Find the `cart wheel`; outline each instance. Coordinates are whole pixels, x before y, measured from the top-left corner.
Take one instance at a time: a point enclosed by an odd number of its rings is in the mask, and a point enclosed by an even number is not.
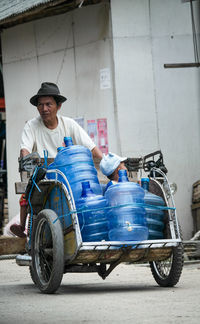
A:
[[[37,217],[35,221],[33,233],[32,250],[32,278],[42,293],[54,293],[59,287],[63,276],[64,268],[64,246],[63,233],[61,225],[59,221],[52,223],[56,220],[57,216],[55,212],[49,209],[45,209],[40,212]]]
[[[183,266],[183,247],[181,243],[179,246],[173,248],[172,255],[167,259],[163,261],[158,261],[150,262],[150,265],[151,271],[155,280],[160,286],[165,287],[172,287],[176,285],[180,278]]]
[[[170,257],[165,260],[161,261],[156,261],[150,262],[150,266],[152,274],[155,280],[160,286],[165,287],[171,287],[175,286],[178,282],[180,278],[182,271],[184,260],[184,251],[183,244],[181,243],[177,246],[172,248],[172,253]],[[180,225],[179,228],[182,237]]]
[[[182,271],[184,259],[184,251],[183,244],[181,243],[177,246],[172,248],[172,252],[171,256],[167,259],[162,261],[156,261],[150,262],[150,266],[152,274],[155,280],[160,286],[165,287],[171,287],[175,286],[178,282],[180,278]],[[151,192],[161,197],[165,200],[164,193],[163,195],[163,190],[154,179],[151,179],[150,184],[150,192]],[[166,224],[165,232],[165,236],[168,238],[172,237],[171,236],[170,234],[169,223]],[[182,238],[182,233],[180,225],[178,223],[181,240]],[[165,218],[168,219],[167,210],[165,213]],[[175,232],[176,230],[176,225],[175,227]]]

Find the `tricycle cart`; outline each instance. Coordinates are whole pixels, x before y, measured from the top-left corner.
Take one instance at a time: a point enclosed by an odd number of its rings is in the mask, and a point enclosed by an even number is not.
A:
[[[162,153],[158,151],[141,158],[135,159],[128,159],[127,166],[129,173],[134,172],[140,172],[143,170],[148,173],[150,180],[150,192],[160,196],[165,200],[165,216],[164,221],[165,225],[164,234],[164,239],[149,240],[141,241],[117,241],[83,242],[82,240],[76,208],[71,188],[64,174],[58,170],[50,170],[46,172],[54,172],[61,175],[65,181],[66,185],[56,179],[52,180],[43,179],[39,181],[33,178],[29,184],[29,208],[30,212],[29,231],[29,240],[27,244],[27,249],[29,256],[18,256],[16,260],[19,265],[29,264],[32,279],[42,293],[53,293],[59,288],[64,273],[71,272],[95,272],[104,279],[109,275],[114,268],[122,262],[137,263],[149,262],[152,274],[156,282],[163,287],[171,287],[177,284],[181,275],[183,264],[183,246],[171,187],[166,176],[167,171],[163,163]],[[156,156],[160,157],[155,161]]]

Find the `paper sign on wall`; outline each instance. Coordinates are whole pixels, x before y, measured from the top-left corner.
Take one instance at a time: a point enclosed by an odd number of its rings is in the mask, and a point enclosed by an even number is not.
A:
[[[100,72],[100,88],[101,90],[106,89],[112,88],[111,87],[111,82],[110,69],[108,68],[103,68],[105,69],[101,69]]]
[[[107,119],[105,118],[101,119],[97,119],[97,123],[98,137],[98,146],[102,153],[108,153],[108,145],[107,128]]]
[[[87,120],[87,132],[90,137],[97,146],[97,124],[95,120]]]

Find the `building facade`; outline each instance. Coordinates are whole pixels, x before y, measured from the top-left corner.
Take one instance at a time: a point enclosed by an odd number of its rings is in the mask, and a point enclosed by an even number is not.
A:
[[[169,171],[168,176],[171,181],[177,183],[178,189],[175,199],[178,214],[185,240],[192,236],[193,225],[191,211],[192,184],[200,178],[200,125],[200,97],[199,93],[200,71],[197,67],[170,69],[164,68],[165,63],[194,62],[194,52],[190,5],[188,1],[170,0],[113,0],[102,1],[98,4],[79,7],[68,12],[35,20],[4,29],[1,34],[2,46],[4,88],[6,104],[6,124],[9,217],[13,218],[19,209],[18,198],[15,194],[14,182],[19,181],[18,164],[20,135],[26,120],[37,116],[37,109],[29,104],[29,98],[37,92],[42,82],[46,81],[58,83],[61,93],[69,99],[62,106],[61,113],[72,118],[81,118],[86,131],[90,121],[107,120],[108,150],[129,157],[139,157],[159,149],[163,152],[165,163]],[[199,0],[193,2],[197,35],[199,38]]]

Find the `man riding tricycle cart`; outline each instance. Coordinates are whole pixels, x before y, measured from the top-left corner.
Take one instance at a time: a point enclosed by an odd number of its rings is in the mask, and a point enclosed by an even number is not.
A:
[[[162,206],[158,206],[133,202],[118,206],[122,212],[128,207],[133,206],[150,210],[163,212],[163,238],[149,238],[141,240],[124,240],[120,237],[116,240],[84,241],[82,236],[84,224],[80,217],[85,217],[89,214],[94,216],[102,210],[102,208],[94,208],[91,212],[91,206],[81,210],[75,201],[73,191],[67,178],[63,172],[57,169],[47,168],[47,172],[41,172],[45,167],[37,166],[29,182],[28,189],[29,212],[30,216],[27,249],[29,256],[17,256],[17,264],[29,264],[32,280],[43,293],[53,293],[59,288],[64,273],[71,272],[95,272],[104,279],[109,275],[114,268],[122,262],[135,263],[149,262],[152,274],[157,283],[163,287],[173,287],[179,280],[183,265],[183,248],[180,230],[173,198],[173,188],[169,183],[166,175],[167,171],[163,163],[162,153],[158,151],[143,158],[133,159],[127,159],[126,164],[129,174],[144,171],[148,174],[149,186],[149,192],[163,201]],[[113,206],[108,206],[104,208],[108,215]],[[124,216],[120,215],[125,224]],[[160,157],[155,161],[156,156]],[[39,180],[41,175],[43,179]]]
[[[111,179],[104,196],[92,158],[97,158],[103,161],[102,153],[78,124],[70,118],[57,115],[66,98],[60,94],[58,87],[55,83],[43,82],[38,92],[30,100],[31,104],[37,107],[40,116],[27,122],[22,133],[20,157],[20,171],[23,179],[23,174],[29,172],[30,178],[28,184],[23,192],[24,196],[21,200],[20,225],[13,224],[11,231],[18,236],[25,237],[24,231],[26,218],[29,214],[29,226],[27,238],[27,255],[17,257],[17,264],[28,264],[33,281],[43,293],[54,293],[59,287],[64,273],[71,272],[97,272],[104,280],[120,262],[150,262],[151,271],[157,283],[162,286],[174,286],[179,280],[183,264],[183,249],[180,231],[175,208],[172,189],[166,176],[167,171],[164,165],[161,151],[159,151],[142,158],[128,159],[125,163],[129,173],[138,173],[146,172],[148,187],[143,188],[138,184],[130,181],[124,173],[119,178],[117,184]],[[48,157],[55,159],[48,167],[48,158],[45,154],[43,165],[38,157],[43,155],[44,150],[48,151]],[[61,145],[65,137],[65,147]],[[118,170],[122,173],[127,170]]]

